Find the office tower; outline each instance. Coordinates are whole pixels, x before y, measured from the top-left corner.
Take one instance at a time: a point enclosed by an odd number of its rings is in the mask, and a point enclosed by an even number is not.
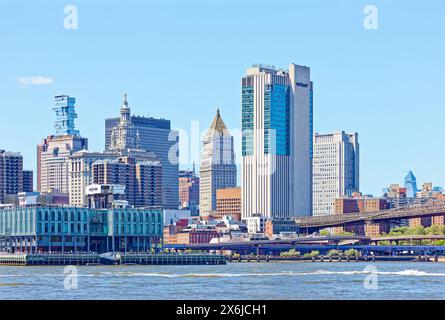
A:
[[[194,165],[192,170],[179,170],[179,193],[180,209],[189,209],[192,215],[199,215],[199,198],[200,178],[195,174]]]
[[[53,190],[57,190],[63,193],[68,193],[69,189],[69,177],[68,170],[69,156],[78,151],[83,150],[88,148],[88,140],[80,136],[78,131],[74,129],[74,120],[77,116],[74,111],[75,103],[75,99],[66,95],[55,96],[55,105],[53,108],[56,114],[56,119],[54,127],[56,128],[56,135],[52,135],[43,140],[37,147],[37,171],[38,191],[45,192]]]
[[[259,215],[269,218],[282,218],[286,219],[295,216],[307,216],[311,214],[312,194],[312,123],[313,101],[313,85],[310,79],[310,68],[291,64],[288,71],[278,70],[272,67],[258,65],[248,69],[246,75],[242,80],[242,157],[243,166],[242,189],[242,219]]]
[[[334,214],[335,210],[335,199],[344,196],[351,196],[353,192],[359,192],[359,146],[357,133],[348,134],[343,131],[331,134],[315,134],[313,145],[313,215],[317,216]]]
[[[33,187],[33,171],[31,170],[24,170],[23,173],[23,192],[33,192],[34,188]]]
[[[201,154],[200,175],[200,215],[205,216],[210,214],[216,210],[216,194],[217,190],[236,186],[236,168],[233,138],[223,121],[218,108],[215,118],[203,139],[203,146]]]
[[[89,185],[92,184],[92,176],[91,172],[92,164],[99,160],[111,159],[110,160],[118,158],[121,154],[110,152],[93,152],[85,150],[81,150],[69,156],[68,163],[68,182],[69,201],[70,205],[79,206],[87,206],[88,202],[86,196],[86,190]]]
[[[154,153],[161,162],[163,186],[162,185],[163,207],[168,208],[177,209],[179,200],[178,195],[178,173],[179,169],[178,162],[178,152],[174,150],[178,143],[178,132],[171,129],[169,120],[152,118],[152,117],[131,116],[126,96],[121,111],[121,118],[110,118],[105,120],[105,150],[127,149],[129,148],[140,149]]]
[[[55,103],[52,109],[56,114],[56,121],[54,127],[56,130],[56,136],[67,135],[79,135],[79,131],[75,129],[75,125],[74,121],[77,117],[77,114],[75,112],[75,98],[65,95],[55,96]]]
[[[420,190],[417,189],[417,183],[416,178],[413,173],[412,171],[409,171],[407,175],[405,176],[404,181],[404,186],[406,189],[406,194],[407,198],[414,198],[416,197],[416,193]]]
[[[118,159],[112,160],[99,160],[93,163],[92,168],[92,183],[102,185],[120,185],[125,186],[125,193],[124,198],[130,205],[137,206],[162,206],[162,167],[160,161],[155,159],[151,160],[144,160],[140,161],[133,157],[119,157]]]
[[[42,191],[41,184],[42,186],[41,176],[42,178],[42,154],[47,151],[50,142],[54,136],[50,135],[43,139],[41,143],[37,145],[37,191]]]
[[[231,216],[234,220],[241,221],[241,205],[242,207],[241,199],[241,187],[234,187],[236,188],[217,189],[217,208],[216,217],[221,218],[224,216]]]
[[[5,200],[5,196],[11,195],[15,195],[18,193],[23,191],[23,158],[20,153],[11,152],[7,152],[4,150],[0,150],[0,203],[3,204]]]

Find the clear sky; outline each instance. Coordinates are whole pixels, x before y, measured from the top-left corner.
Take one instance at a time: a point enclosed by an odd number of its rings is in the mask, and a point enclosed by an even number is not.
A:
[[[199,121],[201,131],[209,126],[218,105],[228,128],[240,128],[240,79],[245,73],[245,69],[255,63],[263,63],[285,68],[292,62],[311,67],[311,75],[314,82],[314,127],[316,132],[325,133],[341,130],[358,132],[361,150],[361,191],[379,195],[383,187],[391,183],[401,183],[407,170],[412,169],[420,182],[428,181],[445,186],[445,151],[444,147],[445,105],[445,2],[441,0],[410,1],[404,0],[367,1],[355,0],[276,0],[272,1],[248,0],[70,1],[0,1],[0,88],[1,95],[0,148],[23,153],[26,168],[36,170],[36,146],[42,138],[54,132],[53,95],[66,94],[76,97],[78,118],[76,124],[82,135],[88,137],[91,150],[102,150],[104,146],[104,118],[118,115],[124,91],[128,93],[132,113],[170,119],[174,128],[190,129],[192,121]],[[363,27],[364,7],[371,4],[378,8],[378,30],[368,30]],[[64,6],[74,3],[78,10],[78,30],[64,29]]]

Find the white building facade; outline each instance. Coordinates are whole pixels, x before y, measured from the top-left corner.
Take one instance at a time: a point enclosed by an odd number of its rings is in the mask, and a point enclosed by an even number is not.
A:
[[[334,214],[335,210],[335,199],[344,196],[351,196],[352,192],[359,192],[359,146],[357,133],[348,134],[343,131],[331,134],[314,134],[314,141],[313,164],[313,216],[321,216]]]
[[[231,188],[236,186],[236,169],[233,137],[231,135],[221,117],[218,109],[215,117],[203,140],[203,143],[200,162],[200,214],[205,216],[210,214],[216,210],[216,191],[219,189]]]
[[[289,218],[297,216],[307,216],[311,215],[312,195],[312,141],[313,85],[310,79],[310,68],[291,64],[288,71],[278,70],[273,67],[257,66],[248,69],[246,77],[242,78],[242,165],[243,169],[242,178],[242,218],[246,219],[258,214],[267,218]]]
[[[69,157],[68,164],[68,180],[69,204],[75,206],[85,206],[89,203],[86,197],[86,192],[87,188],[92,182],[92,166],[95,161],[109,159],[114,159],[119,155],[111,153],[94,152],[83,150],[75,153]]]

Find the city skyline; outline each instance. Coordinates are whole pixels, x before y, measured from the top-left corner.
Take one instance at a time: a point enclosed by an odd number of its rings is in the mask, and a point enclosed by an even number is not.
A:
[[[440,167],[445,156],[441,148],[431,148],[432,143],[425,143],[425,133],[433,139],[440,136],[444,102],[443,43],[435,40],[444,35],[440,25],[442,3],[430,7],[396,1],[392,3],[376,1],[382,21],[378,30],[367,30],[362,27],[364,1],[343,6],[341,1],[325,4],[325,10],[309,4],[284,2],[289,8],[288,12],[271,8],[267,12],[273,16],[279,12],[283,21],[291,17],[312,27],[310,36],[295,28],[293,37],[299,41],[283,41],[290,33],[277,34],[281,19],[271,31],[261,26],[259,32],[262,36],[252,35],[250,46],[259,43],[264,36],[273,34],[282,45],[282,50],[272,50],[265,47],[258,53],[250,50],[220,51],[224,46],[243,49],[242,36],[229,32],[246,23],[246,14],[250,9],[262,18],[265,4],[252,8],[247,4],[222,5],[218,3],[187,7],[178,3],[176,8],[169,8],[171,15],[166,15],[161,3],[146,7],[143,3],[129,9],[120,4],[113,5],[107,17],[99,15],[100,5],[79,1],[79,30],[64,30],[63,25],[63,4],[48,3],[43,10],[38,4],[20,7],[10,3],[1,3],[2,12],[23,11],[21,23],[3,14],[1,35],[5,38],[5,50],[0,57],[9,61],[11,56],[18,56],[13,62],[2,65],[1,86],[5,88],[3,96],[5,106],[0,124],[0,135],[10,137],[2,142],[2,149],[21,152],[24,157],[24,168],[35,171],[35,145],[50,132],[54,132],[51,100],[55,95],[68,94],[77,98],[77,128],[89,141],[89,150],[103,151],[103,118],[114,117],[124,91],[130,94],[133,113],[170,119],[173,127],[190,131],[190,121],[199,120],[201,129],[212,119],[216,105],[220,106],[228,128],[240,128],[240,79],[247,67],[258,61],[284,67],[289,61],[310,66],[315,87],[314,106],[314,132],[322,134],[342,130],[359,133],[362,147],[361,158],[361,191],[379,196],[382,188],[394,182],[402,183],[405,173],[412,169],[420,182],[431,181],[436,185],[444,185],[445,173]],[[190,79],[175,88],[175,95],[166,95],[171,88],[165,85],[181,66]],[[201,37],[200,53],[182,39],[197,40],[202,25],[207,25],[218,37]],[[170,27],[150,33],[146,44],[139,44],[137,35],[143,34],[155,24],[166,26],[164,20],[169,22],[178,20]],[[202,75],[206,69],[221,75],[210,84]],[[19,83],[17,79],[31,76],[48,77],[51,81],[40,78]],[[410,22],[428,13],[429,19],[420,25]],[[413,65],[420,72],[416,75],[428,81],[411,78]],[[68,48],[59,45],[55,54],[54,43],[58,41],[69,42]],[[179,106],[188,108],[190,117],[177,112]],[[238,11],[231,19],[231,27],[227,22],[228,11]],[[19,37],[13,38],[6,30],[15,29]],[[184,30],[178,27],[186,18],[188,23]],[[136,18],[132,21],[126,17],[134,14]],[[404,8],[404,15],[399,15],[400,8]],[[93,50],[82,51],[91,45]],[[16,124],[10,119],[21,119]],[[355,46],[346,46],[351,40]],[[413,134],[412,122],[416,120]],[[417,90],[411,90],[414,82]],[[26,19],[35,15],[40,18]],[[97,38],[97,44],[90,43]]]

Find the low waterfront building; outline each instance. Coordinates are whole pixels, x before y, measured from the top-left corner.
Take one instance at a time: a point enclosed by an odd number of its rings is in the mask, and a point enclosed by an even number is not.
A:
[[[267,218],[259,214],[255,214],[245,219],[247,226],[247,230],[249,234],[264,233],[265,231],[265,226],[267,219]]]
[[[265,223],[265,235],[269,237],[270,237],[281,234],[282,233],[293,233],[298,234],[299,232],[299,228],[295,221],[296,220],[274,219],[268,219]]]
[[[192,212],[190,210],[170,209],[164,209],[163,212],[163,216],[164,226],[176,224],[178,221],[183,220],[187,220],[190,224],[193,218]]]
[[[69,201],[69,197],[68,194],[62,193],[57,190],[53,190],[48,192],[21,192],[17,194],[12,195],[8,195],[5,200],[5,203],[14,206],[18,206],[39,205],[43,206],[48,205],[68,205]]]
[[[44,252],[60,252],[83,251],[105,252],[112,251],[124,252],[131,251],[145,251],[158,246],[162,243],[162,210],[158,208],[126,208],[94,209],[77,207],[57,206],[26,206],[0,209],[0,252],[27,252],[31,253]]]
[[[210,243],[213,238],[219,238],[219,234],[215,228],[207,227],[197,227],[192,225],[187,227],[185,227],[177,224],[175,225],[164,226],[164,244],[203,244]]]

